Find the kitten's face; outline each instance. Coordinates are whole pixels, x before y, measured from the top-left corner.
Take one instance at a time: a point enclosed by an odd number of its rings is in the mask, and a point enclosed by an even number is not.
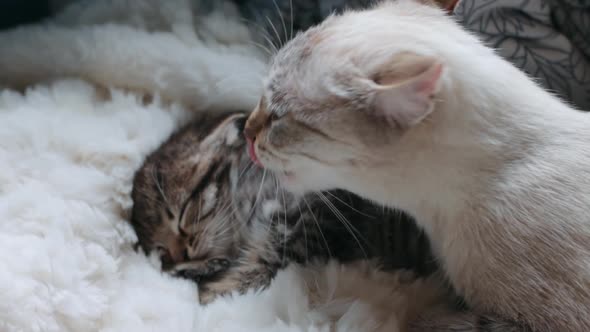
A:
[[[235,165],[243,154],[245,143],[240,133],[246,116],[240,114],[221,119],[228,116],[206,117],[176,134],[160,149],[149,157],[134,179],[132,223],[138,236],[140,245],[147,252],[157,251],[160,255],[164,270],[196,279],[213,275],[226,269],[237,253],[236,244],[238,237],[240,221],[235,218],[234,209],[230,204],[231,181],[238,169]]]
[[[391,153],[410,129],[421,122],[433,110],[433,99],[437,91],[443,67],[436,58],[415,53],[393,44],[381,49],[376,45],[384,43],[374,31],[384,28],[379,24],[397,18],[388,11],[406,11],[413,6],[430,14],[441,15],[436,9],[417,4],[391,5],[365,12],[349,13],[329,19],[321,25],[299,35],[286,45],[275,57],[266,81],[265,93],[246,123],[245,133],[249,140],[249,150],[253,160],[274,171],[291,191],[313,191],[337,188],[353,174],[371,169],[391,161]]]

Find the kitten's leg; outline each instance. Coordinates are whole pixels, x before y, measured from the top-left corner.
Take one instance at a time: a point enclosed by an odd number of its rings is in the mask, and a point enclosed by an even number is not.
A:
[[[461,312],[439,311],[440,312],[425,314],[410,324],[408,332],[425,332],[427,331],[442,332],[532,332],[531,330],[522,326],[492,316],[480,315],[470,312]]]
[[[268,287],[272,279],[276,274],[277,270],[269,266],[258,263],[254,265],[246,264],[242,264],[231,268],[218,279],[199,283],[199,300],[201,304],[207,304],[213,301],[216,297],[236,291],[242,294],[249,290],[262,289]]]

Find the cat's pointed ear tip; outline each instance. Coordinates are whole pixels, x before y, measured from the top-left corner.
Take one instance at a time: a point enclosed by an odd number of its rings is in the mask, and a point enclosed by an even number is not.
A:
[[[429,78],[434,84],[435,82],[436,89],[434,90],[438,90],[440,86],[439,82],[440,84],[441,79],[445,73],[449,70],[448,69],[446,65],[443,61],[437,59],[433,61],[433,62],[429,69],[426,71],[430,73]],[[433,91],[433,92],[437,92],[438,91]]]

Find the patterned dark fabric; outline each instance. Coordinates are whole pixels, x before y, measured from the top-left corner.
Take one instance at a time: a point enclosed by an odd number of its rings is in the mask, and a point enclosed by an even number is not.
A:
[[[469,29],[480,35],[492,47],[497,48],[499,53],[536,79],[549,90],[554,92],[581,109],[590,111],[590,0],[460,0],[456,6],[453,14]],[[275,43],[283,42],[291,36],[291,17],[293,17],[293,28],[294,32],[306,29],[320,22],[331,13],[346,8],[364,8],[376,0],[234,0],[240,7],[244,16],[266,32]],[[281,15],[287,29],[283,29]],[[293,6],[293,11],[291,16],[291,2]],[[272,28],[270,22],[277,28]]]
[[[579,108],[590,112],[590,0],[461,0],[455,9],[454,14],[465,26],[481,36],[491,46],[498,49],[498,52],[530,75],[538,79],[547,89],[556,93]]]

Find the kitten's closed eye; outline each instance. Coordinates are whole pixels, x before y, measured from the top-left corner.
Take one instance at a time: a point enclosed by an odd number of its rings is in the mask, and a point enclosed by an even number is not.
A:
[[[174,267],[174,274],[180,277],[198,282],[217,277],[221,273],[227,270],[231,265],[230,260],[223,258],[215,258],[204,261],[197,261],[182,263]]]
[[[158,245],[156,248],[158,256],[160,257],[160,260],[162,264],[162,268],[165,269],[169,269],[174,263],[174,261],[168,249],[162,246]]]

